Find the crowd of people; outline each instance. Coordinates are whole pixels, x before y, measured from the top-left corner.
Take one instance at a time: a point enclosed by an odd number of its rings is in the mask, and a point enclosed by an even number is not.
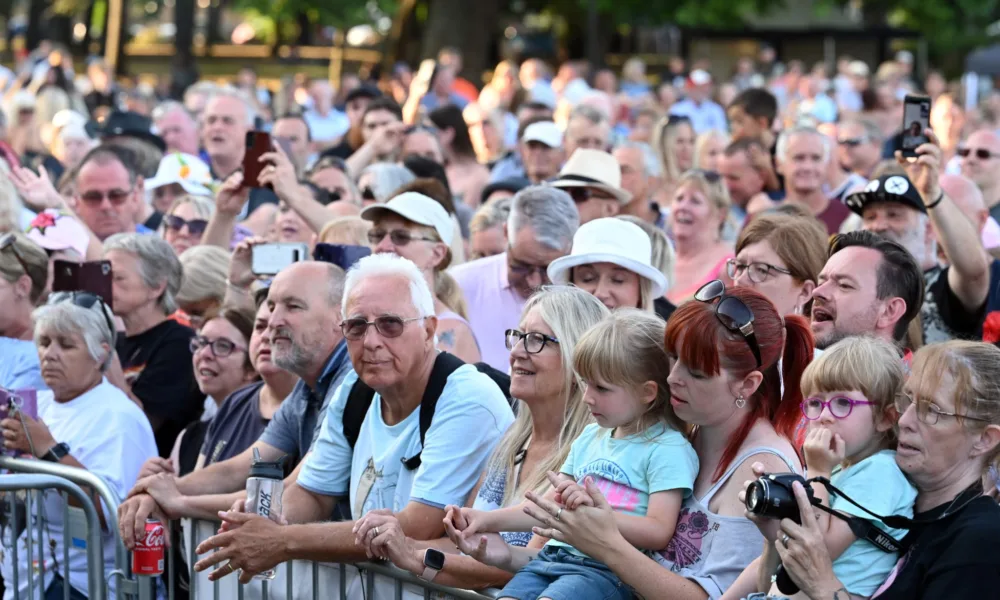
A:
[[[501,588],[500,598],[812,598],[980,598],[999,587],[997,466],[1000,455],[1000,110],[997,93],[970,111],[937,72],[915,83],[907,52],[876,68],[845,56],[834,73],[793,60],[782,65],[767,46],[718,83],[709,63],[673,60],[668,72],[653,74],[635,57],[618,73],[570,60],[554,74],[541,59],[501,62],[483,87],[462,79],[461,53],[446,47],[429,75],[398,64],[387,81],[297,81],[269,90],[246,68],[229,81],[200,81],[176,99],[158,98],[156,89],[123,88],[99,60],[77,74],[67,53],[48,46],[26,57],[4,81],[0,133],[0,389],[37,399],[37,410],[10,413],[0,423],[5,450],[92,471],[125,500],[118,508],[119,531],[104,530],[106,572],[114,568],[115,535],[134,549],[150,517],[173,523],[176,543],[184,519],[224,521],[218,531],[183,525],[198,555],[168,549],[211,579],[251,577],[290,560],[354,563],[381,558],[430,582],[467,589]],[[53,493],[39,516],[45,597],[88,598],[86,554],[71,546],[68,581],[62,578],[64,508]],[[245,484],[255,456],[286,465],[280,519],[245,513]],[[28,532],[4,524],[3,545],[18,545],[22,564],[3,551],[4,598],[28,598]],[[903,98],[909,93],[931,97],[930,127],[913,157],[902,156]],[[272,273],[259,270],[255,257],[280,242],[310,251]],[[274,140],[249,168],[245,159],[257,131]],[[186,598],[188,570],[165,573]],[[777,496],[751,495],[750,481]]]

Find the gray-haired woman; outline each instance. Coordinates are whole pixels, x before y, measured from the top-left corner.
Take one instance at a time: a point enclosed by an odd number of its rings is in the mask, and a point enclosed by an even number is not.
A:
[[[408,168],[392,163],[375,163],[365,168],[360,175],[357,183],[361,193],[362,203],[365,207],[377,203],[381,204],[389,200],[397,189],[415,180],[416,176]]]
[[[122,498],[133,486],[143,462],[157,453],[153,433],[144,414],[123,392],[103,376],[113,357],[114,333],[111,312],[98,297],[88,293],[54,293],[48,304],[34,311],[34,338],[45,383],[50,390],[38,394],[37,419],[24,412],[0,422],[5,447],[44,460],[87,470],[99,476]],[[63,597],[65,587],[70,586],[70,598],[88,598],[87,558],[84,550],[70,547],[68,565],[62,565],[63,554],[64,507],[60,494],[48,493],[43,496],[41,522],[28,522],[27,530],[39,529],[43,539],[33,541],[44,550],[44,598]],[[7,597],[33,597],[36,592],[28,590],[28,569],[38,569],[28,551],[26,535],[17,538],[19,564],[13,564],[14,552],[5,552],[2,567],[3,578],[10,586],[15,569],[19,570],[20,590],[7,590]],[[116,579],[107,575],[114,567],[114,531],[102,534],[105,576],[114,591]],[[95,498],[94,505],[102,518],[108,508]],[[14,532],[3,532],[5,541],[15,537]],[[68,566],[69,583],[61,577]]]
[[[130,396],[143,407],[154,430],[160,455],[167,458],[178,433],[201,413],[204,398],[197,389],[192,366],[192,354],[188,345],[195,332],[171,318],[178,309],[175,297],[182,283],[182,266],[170,245],[156,236],[136,234],[117,234],[105,241],[105,256],[112,263],[113,279],[113,309],[125,324],[125,334],[116,345]]]

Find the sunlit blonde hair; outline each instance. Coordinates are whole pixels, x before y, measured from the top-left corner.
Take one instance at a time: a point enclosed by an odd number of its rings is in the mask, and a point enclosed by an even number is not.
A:
[[[668,184],[676,181],[682,174],[680,168],[677,164],[674,152],[677,137],[683,127],[693,128],[689,120],[675,118],[672,122],[669,115],[661,118],[655,125],[652,132],[651,145],[660,163],[662,175]]]
[[[702,164],[702,160],[706,157],[702,156],[705,151],[707,145],[714,139],[719,139],[721,143],[722,148],[726,148],[730,141],[729,135],[723,132],[713,129],[698,135],[696,139],[694,151],[694,164],[695,168],[710,168],[706,165]]]
[[[373,223],[358,216],[347,216],[334,219],[326,223],[318,235],[317,242],[331,244],[353,245],[368,246],[369,242],[367,236],[373,225]]]
[[[619,215],[618,218],[637,225],[649,236],[651,244],[651,265],[662,273],[666,277],[669,290],[674,280],[674,266],[675,256],[669,240],[663,230],[646,220],[633,215]],[[643,279],[649,292],[651,297],[651,285],[647,280]]]
[[[912,392],[915,401],[926,402],[940,396],[947,375],[953,382],[954,413],[976,417],[987,421],[958,418],[968,431],[977,434],[990,425],[1000,425],[1000,348],[988,343],[958,340],[926,345],[913,355],[912,372],[907,388]],[[983,475],[987,475],[991,467],[1000,467],[1000,445],[983,457]]]
[[[897,348],[889,342],[872,336],[853,336],[844,339],[831,346],[807,366],[801,377],[800,386],[804,398],[822,393],[859,391],[873,404],[872,413],[876,421],[885,415],[900,394],[905,380],[905,374]],[[890,429],[886,434],[888,447],[895,447],[895,436]]]
[[[670,402],[670,392],[667,380],[669,359],[664,346],[665,332],[665,322],[655,314],[635,309],[618,309],[584,334],[579,340],[574,352],[573,361],[575,371],[585,381],[602,383],[623,388],[636,395],[646,383],[652,381],[657,385],[656,397],[638,421],[635,428],[640,433],[657,423],[662,422],[679,431],[683,429],[683,424],[674,412]]]
[[[533,423],[530,408],[519,400],[516,420],[501,439],[490,460],[490,469],[505,473],[505,488],[502,506],[507,506],[515,500],[523,498],[525,492],[530,490],[541,496],[551,488],[546,475],[548,471],[558,471],[565,461],[572,443],[592,419],[588,409],[582,400],[584,383],[573,367],[573,355],[577,342],[588,329],[610,314],[609,310],[591,294],[571,286],[546,286],[529,298],[522,311],[521,322],[535,309],[538,315],[548,326],[560,343],[553,345],[560,353],[564,380],[559,399],[563,402],[563,420],[556,448],[538,464],[532,473],[522,473],[519,481],[515,480],[515,464],[532,433]]]

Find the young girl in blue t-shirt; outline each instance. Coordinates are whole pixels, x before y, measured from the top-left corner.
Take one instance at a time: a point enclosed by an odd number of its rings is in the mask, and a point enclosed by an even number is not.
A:
[[[896,416],[894,404],[906,378],[897,349],[888,342],[871,337],[850,337],[834,345],[808,366],[801,377],[802,411],[808,423],[804,448],[808,478],[822,476],[860,505],[877,514],[911,517],[917,491],[896,464],[894,425]],[[852,596],[870,597],[883,582],[897,561],[897,554],[885,552],[866,540],[856,537],[846,521],[816,509],[818,523],[833,562],[834,573]],[[756,520],[768,541],[763,556],[746,569],[756,573],[756,593],[747,595],[748,599],[785,598],[772,580],[780,561],[773,544],[785,543],[774,519]],[[868,520],[898,540],[905,536],[906,531],[890,529],[836,494],[831,498],[826,487],[814,482],[811,486],[817,500],[838,512]],[[742,581],[748,585],[752,578],[742,577],[724,598],[738,598],[750,591],[737,589]]]
[[[559,482],[550,494],[567,511],[592,502],[582,485],[589,477],[602,492],[616,512],[617,525],[626,539],[638,548],[651,551],[664,549],[673,535],[683,499],[690,494],[700,466],[696,453],[682,432],[683,425],[674,414],[669,399],[667,356],[664,349],[664,324],[655,314],[622,308],[588,331],[578,342],[573,357],[574,368],[587,386],[583,399],[597,422],[588,425],[574,442],[558,476]],[[535,559],[519,571],[501,592],[498,598],[570,600],[631,599],[631,592],[605,564],[593,560],[564,543],[550,539]],[[450,510],[455,527],[467,538],[482,532],[527,531],[540,524],[519,506],[488,512],[466,509]]]

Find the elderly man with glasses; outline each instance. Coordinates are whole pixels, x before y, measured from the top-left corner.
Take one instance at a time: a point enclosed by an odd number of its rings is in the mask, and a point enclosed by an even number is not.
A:
[[[261,516],[232,513],[224,515],[228,531],[203,542],[197,551],[206,554],[195,568],[200,571],[222,564],[209,578],[218,579],[241,569],[241,582],[284,561],[299,559],[347,562],[366,560],[366,551],[355,534],[376,539],[383,532],[377,527],[356,532],[355,521],[373,510],[392,511],[406,535],[418,540],[437,539],[444,533],[445,506],[463,504],[501,436],[514,418],[501,390],[488,376],[435,348],[437,321],[432,294],[421,271],[409,260],[386,253],[362,258],[348,273],[344,292],[342,329],[355,373],[348,375],[329,407],[322,431],[297,480],[282,496],[283,515],[292,525],[282,526]],[[338,501],[347,499],[351,514],[345,522],[326,522]]]

